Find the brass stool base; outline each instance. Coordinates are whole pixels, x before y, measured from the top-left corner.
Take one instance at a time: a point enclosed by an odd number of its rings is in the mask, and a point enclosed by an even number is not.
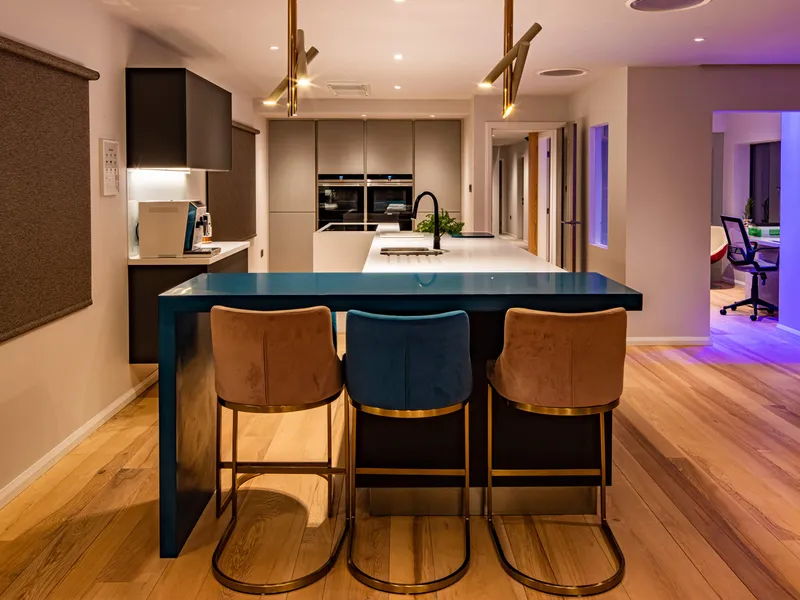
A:
[[[508,560],[503,550],[493,519],[489,517],[488,521],[496,551],[504,570],[509,576],[525,586],[545,593],[564,596],[577,597],[596,595],[607,591],[617,586],[623,580],[625,569],[625,559],[609,525],[605,519],[601,521],[600,526],[608,545],[618,564],[616,572],[610,577],[600,582],[582,585],[565,585],[546,581],[535,578],[515,568]]]
[[[335,564],[349,532],[350,522],[348,518],[345,522],[344,528],[333,551],[326,562],[316,570],[301,577],[280,583],[251,583],[236,579],[223,572],[219,565],[219,561],[232,535],[237,523],[237,519],[231,519],[226,528],[215,550],[212,560],[212,571],[216,580],[225,587],[241,593],[256,594],[275,594],[291,592],[305,587],[312,584],[326,576],[331,570]]]
[[[348,549],[348,555],[347,560],[348,568],[353,577],[363,584],[371,588],[388,593],[412,595],[434,592],[445,588],[459,581],[467,572],[470,562],[470,523],[468,517],[465,523],[464,541],[465,545],[465,557],[462,563],[456,570],[444,577],[433,581],[418,583],[400,583],[383,580],[367,574],[356,565],[353,556],[353,549],[356,530],[354,522]]]

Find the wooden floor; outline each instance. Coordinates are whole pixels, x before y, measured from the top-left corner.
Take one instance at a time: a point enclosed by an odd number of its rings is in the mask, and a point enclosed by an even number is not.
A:
[[[774,318],[752,323],[743,312],[719,316],[717,305],[741,297],[741,288],[712,292],[713,348],[629,348],[626,388],[614,425],[614,483],[610,491],[611,524],[628,560],[624,584],[604,596],[621,599],[800,599],[800,339],[776,329]],[[210,573],[210,556],[228,518],[217,520],[210,504],[179,559],[167,560],[158,557],[157,480],[157,389],[153,388],[74,450],[0,512],[0,600],[12,598],[178,600],[246,597],[221,588]],[[240,534],[233,538],[224,566],[239,577],[274,581],[307,572],[321,563],[331,544],[331,523],[324,518],[325,482],[312,476],[266,476],[247,483]],[[405,581],[441,576],[458,564],[462,550],[458,518],[366,518],[359,526],[358,561],[370,573]],[[504,518],[505,543],[518,566],[562,582],[583,583],[609,575],[612,567],[589,518]],[[324,456],[324,410],[282,417],[262,416],[242,424],[242,458],[298,459]],[[451,588],[422,597],[428,600],[531,599],[546,597],[511,582],[499,568],[484,519],[473,519],[472,564],[467,576]],[[389,599],[351,579],[342,559],[326,580],[288,596],[296,600]],[[341,406],[337,406],[337,435],[341,435]]]

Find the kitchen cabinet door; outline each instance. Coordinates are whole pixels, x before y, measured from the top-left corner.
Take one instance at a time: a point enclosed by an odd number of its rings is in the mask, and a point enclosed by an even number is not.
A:
[[[273,120],[268,122],[269,158],[269,212],[302,212],[315,213],[317,190],[315,150],[315,125],[314,121],[290,120]]]
[[[408,120],[401,121],[389,120],[366,121],[367,139],[367,174],[412,174],[413,160],[413,138],[412,121]]]
[[[429,121],[414,121],[414,166],[415,195],[430,190],[437,198],[440,208],[452,213],[461,211],[462,187],[461,122],[456,120],[433,120]]]
[[[311,272],[313,268],[313,235],[316,224],[316,217],[314,213],[271,213],[269,219],[269,272]]]
[[[319,121],[317,125],[317,146],[318,174],[354,174],[359,175],[364,173],[364,122],[352,120],[332,120],[330,121]]]

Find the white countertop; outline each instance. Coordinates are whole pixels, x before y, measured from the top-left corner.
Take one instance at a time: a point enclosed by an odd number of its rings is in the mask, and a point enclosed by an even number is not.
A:
[[[525,250],[501,238],[453,238],[445,234],[441,239],[441,249],[449,252],[436,256],[387,256],[379,254],[382,248],[393,247],[433,247],[433,234],[425,234],[424,238],[414,237],[403,238],[375,236],[362,272],[367,273],[418,272],[436,273],[457,272],[561,272],[564,270]]]
[[[242,242],[213,242],[206,244],[201,244],[202,247],[220,247],[220,252],[212,256],[204,255],[188,255],[181,257],[159,258],[141,258],[137,255],[130,256],[127,264],[137,266],[165,266],[188,265],[210,265],[250,247],[250,241],[244,241]]]

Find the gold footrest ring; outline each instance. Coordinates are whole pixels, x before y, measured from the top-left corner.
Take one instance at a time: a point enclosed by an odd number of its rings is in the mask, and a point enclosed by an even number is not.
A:
[[[367,574],[356,565],[353,556],[353,552],[356,529],[355,521],[353,521],[351,535],[349,540],[347,562],[349,570],[353,577],[363,584],[371,588],[388,593],[409,595],[435,592],[445,588],[459,581],[467,572],[470,561],[470,522],[467,516],[465,523],[464,541],[465,545],[465,558],[458,568],[446,576],[432,581],[419,583],[398,583],[380,579]]]
[[[351,520],[346,519],[344,527],[333,551],[325,563],[314,571],[301,577],[280,583],[251,583],[236,579],[224,573],[219,565],[219,561],[232,534],[237,523],[237,518],[232,518],[225,530],[214,552],[212,559],[212,571],[216,580],[225,587],[241,593],[254,594],[274,594],[291,592],[305,587],[323,578],[331,571],[337,560],[345,539],[348,535]]]
[[[556,595],[575,597],[591,596],[605,592],[617,586],[623,580],[625,569],[625,560],[620,547],[606,519],[601,520],[600,527],[611,551],[617,561],[618,567],[615,573],[610,577],[598,583],[579,585],[565,585],[541,580],[533,577],[515,568],[508,560],[504,552],[492,516],[488,520],[495,548],[504,571],[511,577],[523,585],[541,592]]]

